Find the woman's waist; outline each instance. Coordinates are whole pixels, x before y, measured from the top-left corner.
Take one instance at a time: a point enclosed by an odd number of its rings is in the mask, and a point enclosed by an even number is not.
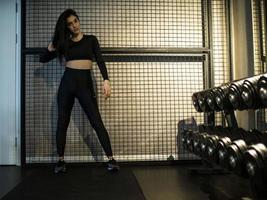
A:
[[[90,83],[92,81],[91,74],[91,69],[81,69],[75,68],[65,67],[65,70],[62,79],[66,81],[71,83],[71,84],[75,83],[78,84],[83,83],[81,84],[88,82],[89,79]]]
[[[69,60],[71,61],[67,61],[65,67],[66,65],[66,69],[67,68],[82,70],[91,70],[92,68],[92,61],[90,60]]]

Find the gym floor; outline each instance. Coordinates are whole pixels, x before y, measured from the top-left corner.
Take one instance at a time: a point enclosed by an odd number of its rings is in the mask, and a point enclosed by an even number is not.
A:
[[[250,183],[247,179],[231,174],[191,173],[196,169],[201,169],[204,167],[200,164],[186,164],[161,165],[137,165],[133,166],[128,164],[121,165],[122,168],[130,168],[135,176],[141,190],[147,200],[203,200],[207,199],[222,200],[232,199],[236,200],[240,199],[245,200],[253,199],[250,187]],[[15,166],[0,166],[0,199],[17,185],[18,185],[28,172],[34,169],[32,168],[23,168]]]

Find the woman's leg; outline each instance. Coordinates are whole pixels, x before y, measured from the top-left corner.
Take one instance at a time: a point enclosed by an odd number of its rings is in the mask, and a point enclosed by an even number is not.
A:
[[[78,82],[79,87],[76,87],[80,89],[78,89],[75,94],[79,101],[89,120],[97,135],[101,145],[105,152],[105,153],[109,160],[107,165],[107,169],[110,171],[117,171],[119,170],[119,166],[116,161],[113,157],[113,154],[108,133],[103,123],[98,107],[93,87],[93,84],[91,76],[90,71],[89,71],[80,76],[79,83]]]
[[[85,75],[86,76],[81,76],[81,78],[79,82],[79,91],[76,91],[76,96],[78,99],[81,106],[85,112],[94,130],[95,130],[101,145],[103,148],[107,157],[111,159],[113,155],[109,136],[107,131],[103,123],[98,107],[94,91],[93,86],[91,75],[88,71]]]
[[[58,109],[58,117],[57,124],[56,139],[58,156],[63,160],[66,141],[66,134],[70,119],[72,107],[73,107],[75,97],[72,93],[71,88],[69,83],[68,85],[68,77],[64,74],[60,84],[57,97]]]
[[[80,91],[80,93],[77,97],[90,122],[94,130],[95,130],[101,145],[103,148],[107,157],[109,157],[109,158],[113,156],[110,140],[108,133],[104,125],[101,117],[98,108],[97,104],[94,103],[95,99],[94,100],[95,97],[87,91]]]

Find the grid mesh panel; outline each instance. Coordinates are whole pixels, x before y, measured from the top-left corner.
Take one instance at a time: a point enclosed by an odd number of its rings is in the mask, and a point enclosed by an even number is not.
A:
[[[226,82],[230,82],[230,74],[229,53],[229,40],[228,25],[226,13],[226,5],[224,1],[218,0],[214,0],[211,5],[212,7],[212,29],[211,34],[212,32],[212,50],[213,54],[212,56],[213,58],[212,62],[214,74],[214,86],[218,86]]]
[[[214,76],[214,86],[219,86],[222,84],[230,81],[230,75],[229,52],[229,46],[228,48],[229,40],[228,26],[227,15],[226,16],[227,11],[226,2],[219,0],[213,0],[215,1],[211,1],[211,5],[212,21],[211,27],[212,47],[211,45],[212,51],[212,64]],[[223,125],[223,120],[221,111],[217,113],[215,113],[215,119],[216,125]]]
[[[32,48],[37,47],[42,47],[46,46],[52,35],[59,14],[67,8],[72,8],[76,10],[80,18],[81,22],[82,31],[89,34],[93,34],[97,35],[103,47],[144,47],[146,48],[155,47],[203,48],[202,19],[202,0],[169,0],[165,1],[157,0],[146,0],[142,1],[124,0],[114,0],[104,1],[94,0],[90,1],[82,0],[72,1],[74,0],[58,1],[50,0],[42,1],[28,0],[26,4],[26,47]]]
[[[263,56],[266,56],[266,25],[265,27],[266,23],[266,10],[265,5],[267,4],[263,4],[266,2],[263,0],[262,0],[260,1],[261,17],[262,30],[261,28],[262,35],[262,39],[263,51],[264,49],[263,54]],[[267,68],[266,67],[266,58],[265,61],[264,65],[265,65],[264,71],[266,72]]]
[[[252,19],[253,27],[253,37],[254,55],[254,75],[262,73],[262,69],[261,54],[261,39],[260,35],[261,33],[260,26],[261,20],[260,11],[260,7],[259,0],[253,0],[252,7],[252,11],[253,21]]]
[[[254,55],[254,73],[256,74],[265,73],[266,71],[266,59],[265,61],[266,51],[265,46],[266,36],[265,34],[266,32],[264,24],[265,24],[266,9],[264,9],[264,0],[253,0],[253,5],[252,3],[253,8],[252,12],[253,16],[253,33]],[[260,109],[256,111],[256,128],[260,130],[261,131],[265,131],[267,130],[267,126],[266,122],[267,120],[266,109]]]
[[[179,121],[188,118],[194,115],[197,121],[203,122],[203,118],[202,114],[196,113],[191,103],[191,94],[195,91],[203,89],[203,76],[202,72],[203,62],[160,62],[146,62],[142,59],[137,62],[108,62],[110,78],[112,81],[112,96],[109,100],[105,101],[101,95],[102,78],[97,67],[94,65],[93,75],[98,102],[104,123],[109,132],[114,153],[119,160],[166,160],[171,154],[177,159],[180,157],[195,158],[184,152],[178,152],[177,141],[177,125]],[[63,69],[55,62],[45,65],[39,64],[36,56],[28,55],[26,65],[26,139],[27,159],[28,162],[39,162],[53,160],[53,156],[56,156],[55,142],[55,130],[57,114],[56,107],[56,94],[59,82],[62,75]],[[77,101],[72,112],[70,125],[68,131],[66,150],[65,158],[74,161],[81,161],[102,160],[104,157],[102,150],[95,135]],[[190,84],[193,82],[197,84]]]
[[[153,60],[151,56],[144,58],[134,55],[132,60],[125,60],[119,55],[115,55],[111,60],[107,60],[109,75],[112,82],[112,96],[109,100],[104,101],[101,94],[102,79],[96,65],[93,71],[99,106],[105,125],[109,133],[114,153],[118,160],[165,160],[172,155],[176,159],[195,159],[196,157],[183,150],[178,135],[178,122],[193,116],[198,123],[203,123],[203,114],[196,113],[191,102],[192,93],[204,89],[204,69],[207,65],[206,61],[199,60],[204,54],[196,56],[171,55],[167,56],[162,54]],[[212,17],[212,62],[215,84],[220,84],[227,81],[230,73],[227,50],[226,9],[224,0],[187,0],[174,0],[162,1],[158,0],[134,1],[127,0],[95,1],[57,1],[45,0],[41,1],[26,0],[25,36],[26,48],[45,47],[50,39],[58,16],[63,10],[70,7],[76,10],[80,17],[83,32],[96,35],[99,39],[101,47],[158,48],[198,48],[207,47],[208,29],[206,18]],[[56,157],[55,134],[57,116],[56,103],[56,93],[64,69],[55,61],[43,65],[38,62],[38,57],[29,53],[26,57],[25,72],[25,119],[26,159],[27,163],[55,161]],[[90,125],[79,104],[75,102],[68,131],[66,150],[66,159],[73,162],[102,161],[105,157],[93,130]],[[208,16],[207,2],[211,2],[211,16]]]

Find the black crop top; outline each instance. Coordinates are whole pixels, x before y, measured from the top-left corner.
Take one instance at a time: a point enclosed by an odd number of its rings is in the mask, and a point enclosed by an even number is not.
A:
[[[103,78],[104,80],[108,80],[108,75],[106,66],[102,55],[100,49],[99,43],[97,39],[94,35],[85,35],[85,33],[80,41],[75,42],[70,39],[69,40],[69,48],[67,52],[66,52],[64,56],[66,61],[75,60],[84,60],[82,59],[89,60],[93,60],[94,57],[100,70]],[[40,55],[40,62],[44,63],[49,61],[57,57],[57,55],[56,51],[54,51],[50,52],[47,48],[44,53]]]

